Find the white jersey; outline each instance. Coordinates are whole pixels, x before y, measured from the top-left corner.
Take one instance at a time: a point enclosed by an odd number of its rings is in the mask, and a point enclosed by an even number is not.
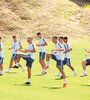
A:
[[[12,45],[13,50],[12,48],[13,51],[13,54],[18,54],[19,52],[18,51],[16,52],[17,49],[19,49],[21,44],[19,43],[21,42],[16,41],[15,43],[13,40]]]
[[[64,60],[64,58],[63,51],[56,51],[56,56],[58,60]],[[62,44],[59,42],[58,41],[55,45],[55,49],[59,49],[63,48]]]
[[[66,44],[64,43],[62,43],[62,46],[64,50],[63,53],[63,58],[64,56],[63,61],[65,58],[65,54],[64,53],[67,49]]]
[[[40,45],[43,45],[47,43],[45,39],[43,38],[41,38],[39,42]],[[45,50],[45,46],[40,46],[40,52],[47,52]]]
[[[31,50],[35,49],[35,45],[32,43],[30,44],[29,45],[27,49],[29,50]],[[31,52],[28,52],[28,56],[29,54],[31,58],[34,59],[35,59],[35,53]]]
[[[70,44],[71,43],[66,43],[67,50],[70,50],[72,48]],[[65,58],[70,58],[70,52],[69,52],[65,54]]]
[[[0,57],[4,58],[3,53],[3,45],[4,44],[0,43],[0,49],[2,49],[0,52]]]

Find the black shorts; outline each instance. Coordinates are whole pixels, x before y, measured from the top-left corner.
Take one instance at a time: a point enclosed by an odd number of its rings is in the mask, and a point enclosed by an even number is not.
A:
[[[90,58],[88,58],[84,60],[88,63],[86,64],[87,66],[90,65]]]

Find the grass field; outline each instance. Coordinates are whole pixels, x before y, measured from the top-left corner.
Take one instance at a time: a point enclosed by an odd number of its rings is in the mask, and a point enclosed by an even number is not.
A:
[[[85,57],[84,47],[88,48],[90,50],[89,46],[90,44],[88,40],[80,39],[82,40],[70,40],[70,42],[73,48],[73,50],[71,54],[71,58],[72,64],[76,70],[78,74],[76,77],[73,77],[73,72],[66,66],[64,67],[65,69],[66,74],[67,78],[68,87],[64,88],[62,88],[63,82],[63,80],[59,80],[59,77],[54,76],[58,71],[55,66],[55,62],[52,60],[50,62],[50,70],[49,70],[47,75],[43,76],[40,76],[41,71],[41,67],[38,61],[38,55],[39,49],[37,48],[36,58],[34,64],[33,63],[32,73],[32,77],[31,82],[32,82],[31,86],[25,85],[24,84],[27,80],[27,71],[24,72],[26,73],[22,73],[22,69],[13,69],[12,68],[11,73],[3,73],[5,74],[1,77],[0,78],[0,100],[90,100],[90,85],[88,85],[90,82],[90,66],[87,67],[87,70],[88,76],[83,78],[80,78],[80,74],[81,75],[83,71],[82,72],[81,61],[86,58]],[[4,64],[4,71],[8,69],[9,61],[11,57],[12,52],[10,51],[8,51],[8,47],[10,47],[10,43],[4,42],[4,57],[5,55]],[[47,52],[51,52],[51,49],[55,47],[54,46],[50,41],[47,48],[46,46],[46,48]],[[24,67],[25,65],[25,61],[23,60],[21,60],[21,63]],[[23,42],[23,47],[26,48],[28,44],[24,43]]]

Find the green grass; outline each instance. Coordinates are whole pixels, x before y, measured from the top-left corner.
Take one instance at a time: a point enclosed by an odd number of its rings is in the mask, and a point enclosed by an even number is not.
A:
[[[49,70],[47,75],[43,76],[39,76],[39,75],[41,72],[41,67],[38,61],[38,51],[39,49],[37,47],[36,59],[33,65],[32,72],[32,77],[31,82],[32,82],[31,86],[25,85],[24,84],[27,80],[27,71],[24,73],[22,73],[22,69],[12,69],[10,74],[6,73],[1,77],[0,78],[0,100],[90,100],[90,85],[88,85],[89,82],[87,81],[90,81],[90,66],[87,67],[87,70],[88,76],[83,78],[80,78],[80,74],[82,74],[82,72],[81,61],[86,58],[85,57],[84,47],[88,48],[90,50],[89,46],[90,44],[88,41],[89,40],[80,39],[82,40],[70,40],[70,44],[71,43],[73,48],[73,52],[71,54],[71,58],[72,64],[76,70],[78,74],[76,77],[73,77],[73,72],[66,66],[64,67],[67,78],[68,87],[64,88],[62,88],[63,82],[63,80],[59,80],[59,77],[52,76],[58,72],[57,68],[55,67],[55,63],[52,59],[50,62],[50,70]],[[8,69],[9,61],[11,57],[11,51],[8,51],[8,47],[10,47],[10,44],[4,42],[4,57],[5,55],[4,64],[4,71]],[[47,52],[51,52],[51,49],[55,47],[54,46],[50,41],[48,47],[46,47]],[[25,67],[25,61],[23,60],[21,60],[21,64]],[[27,46],[26,42],[25,44],[24,42],[23,47],[26,48]]]

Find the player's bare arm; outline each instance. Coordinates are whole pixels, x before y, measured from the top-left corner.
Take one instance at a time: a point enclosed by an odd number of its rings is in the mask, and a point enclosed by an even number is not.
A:
[[[88,53],[90,53],[90,51],[89,51],[85,48],[84,50]]]
[[[2,48],[0,48],[0,51],[2,51]]]

